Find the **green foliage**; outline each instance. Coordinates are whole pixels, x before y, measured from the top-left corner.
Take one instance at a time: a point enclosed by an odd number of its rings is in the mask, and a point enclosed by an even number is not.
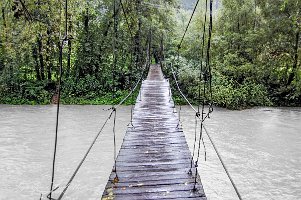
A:
[[[115,105],[117,104],[124,98],[129,94],[129,91],[117,91],[114,96],[114,99],[112,93],[106,93],[98,95],[92,96],[87,97],[87,96],[76,97],[68,96],[63,96],[61,101],[63,104],[67,104],[86,105],[86,104],[93,105]],[[124,105],[130,105],[134,104],[138,95],[138,93],[137,91],[132,94],[133,97],[131,97],[124,102]]]
[[[203,48],[202,41],[205,3],[201,1],[184,40],[178,56],[177,48],[192,11],[179,9],[177,0],[157,0],[155,6],[151,0],[131,0],[123,1],[124,11],[117,0],[115,16],[113,10],[113,1],[106,0],[100,1],[69,0],[68,13],[64,13],[64,2],[55,0],[40,1],[28,0],[23,5],[18,1],[0,1],[0,103],[27,104],[48,104],[57,93],[57,86],[59,74],[59,48],[66,31],[70,40],[64,43],[63,53],[62,102],[72,104],[112,104],[120,100],[138,79],[147,54],[148,44],[151,40],[151,53],[153,64],[164,58],[174,61],[180,86],[189,99],[197,105],[199,98],[199,88],[204,86],[200,78],[200,65],[205,63],[207,42]],[[252,106],[271,105],[301,105],[301,62],[300,35],[301,3],[297,0],[225,0],[216,2],[217,7],[214,11],[214,20],[212,46],[210,54],[213,77],[213,101],[217,105],[233,109],[239,109]],[[175,102],[185,103],[176,90],[175,85],[172,81]],[[200,95],[201,100],[208,102],[210,94]],[[171,72],[169,68],[164,68],[164,73],[171,79]],[[205,42],[208,38],[208,23],[206,27]],[[112,91],[116,91],[114,101],[112,97]],[[68,24],[65,28],[65,14]],[[201,60],[202,51],[204,55]]]
[[[212,41],[211,58],[211,66],[213,73],[213,101],[217,105],[233,109],[239,109],[252,106],[288,105],[301,106],[301,100],[300,90],[301,84],[300,80],[301,66],[300,33],[301,5],[298,0],[264,0],[260,1],[256,0],[223,0],[221,9],[217,10],[214,17],[214,29]],[[201,62],[205,63],[206,51],[202,60],[201,56],[202,48],[202,32],[204,21],[205,6],[201,4],[198,8],[196,16],[194,18],[180,50],[180,54],[184,57],[179,60],[178,78],[181,86],[192,100],[196,101],[198,94],[198,89],[197,85],[204,86],[198,81],[199,67]],[[185,11],[179,13],[178,28],[183,33],[186,24],[182,23],[189,20],[190,14]],[[208,38],[208,24],[206,27],[205,42]],[[174,44],[179,43],[180,39],[175,38]],[[202,98],[210,100],[207,93]],[[170,54],[176,56],[175,51]],[[188,59],[183,63],[184,59]],[[206,49],[206,43],[204,47]]]
[[[70,78],[65,80],[62,87],[62,92],[63,97],[70,97],[68,98],[75,97],[79,97],[84,96],[87,98],[94,97],[102,93],[102,89],[101,85],[97,79],[96,77],[89,75],[85,76],[87,77],[81,78],[77,81],[73,79]]]
[[[161,0],[154,6],[147,0],[135,0],[123,1],[123,10],[120,5],[120,1],[116,1],[116,15],[114,15],[113,8],[114,1],[100,1],[68,0],[68,13],[65,13],[64,1],[48,0],[43,2],[30,0],[24,2],[4,0],[0,2],[0,103],[25,104],[45,104],[50,103],[52,99],[57,93],[57,86],[59,74],[59,60],[60,46],[67,30],[69,41],[64,43],[63,53],[62,96],[62,103],[114,104],[122,98],[137,80],[146,56],[147,44],[150,40],[150,33],[152,33],[152,41],[151,52],[159,52],[162,38],[168,31],[172,30],[172,12],[176,4],[174,0],[165,1]],[[65,15],[67,15],[68,24],[65,28]],[[116,90],[114,101],[111,93]]]
[[[239,76],[250,77],[252,66],[246,65],[240,69],[234,69],[233,66],[227,66],[225,71],[228,73],[224,74],[223,75],[223,71],[214,69],[213,74],[213,86],[212,90],[213,94],[213,100],[214,104],[219,106],[224,107],[231,109],[241,109],[254,106],[269,106],[273,105],[270,99],[269,99],[267,90],[265,86],[261,84],[254,82],[248,78],[244,78],[244,80],[241,84],[234,80]],[[199,76],[199,68],[200,64],[189,61],[182,57],[179,57],[179,59],[175,59],[175,67],[179,66],[177,75],[180,87],[184,94],[188,97],[190,101],[197,105],[199,101],[202,101],[203,99],[208,103],[210,95],[208,86],[206,86],[205,100],[202,92],[204,86],[202,80],[200,83]],[[176,87],[174,81],[170,78],[173,92],[173,96],[174,100],[177,104],[186,104],[185,100],[181,96]],[[235,59],[233,57],[229,57],[229,63],[235,62]],[[199,100],[199,86],[201,89],[201,95]],[[171,72],[166,69],[168,75],[171,77]]]
[[[227,78],[220,75],[215,75],[216,78],[214,82],[213,93],[213,100],[217,105],[228,108],[233,109],[240,109],[253,106],[271,106],[272,102],[269,100],[267,90],[263,85],[251,82],[245,82],[241,84],[236,83],[232,81],[227,80]]]
[[[0,88],[0,102],[6,104],[28,104],[32,105],[39,104],[49,104],[51,99],[52,94],[46,90],[44,89],[48,86],[46,82],[37,82],[39,83],[33,82],[25,82],[20,85],[19,86],[19,93],[10,93],[9,91],[5,91],[5,89],[7,87]]]

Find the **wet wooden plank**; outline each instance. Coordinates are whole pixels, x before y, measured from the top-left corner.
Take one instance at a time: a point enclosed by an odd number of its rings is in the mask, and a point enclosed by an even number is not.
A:
[[[130,200],[165,199],[198,199],[205,200],[206,198],[199,176],[195,172],[195,167],[190,168],[191,164],[191,155],[182,129],[178,125],[178,115],[175,111],[173,102],[170,93],[169,82],[163,78],[162,72],[160,66],[151,66],[147,79],[143,83],[140,92],[142,97],[138,96],[134,110],[133,121],[134,127],[129,127],[127,131],[122,145],[116,161],[116,172],[112,171],[102,197],[103,200],[114,199]],[[195,176],[197,176],[197,181],[195,184]],[[118,175],[118,182],[115,180]],[[189,173],[191,168],[192,174]]]

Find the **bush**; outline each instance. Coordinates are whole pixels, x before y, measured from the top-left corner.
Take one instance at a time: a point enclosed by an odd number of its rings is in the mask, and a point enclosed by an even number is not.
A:
[[[252,67],[254,67],[247,63],[245,65],[241,66],[240,70],[234,69],[231,67],[227,67],[227,69],[220,70],[213,69],[213,77],[212,84],[213,100],[214,104],[231,109],[241,109],[254,106],[268,106],[272,105],[266,88],[261,84],[256,82],[249,77],[253,76],[251,72]],[[193,103],[198,104],[199,83],[202,91],[203,83],[200,84],[199,79],[199,64],[194,62],[189,62],[184,58],[180,57],[179,59],[175,59],[175,69],[178,65],[178,79],[180,87],[183,92]],[[173,90],[173,97],[176,103],[184,104],[186,103],[180,95],[173,80],[171,83]],[[211,100],[207,98],[210,96],[208,87],[206,87],[206,97],[205,101],[208,102]],[[239,76],[242,83],[236,81]],[[165,70],[170,73],[168,77],[171,77],[171,71]],[[203,100],[203,95],[201,95],[201,100]],[[232,62],[235,61],[234,57]]]
[[[225,77],[221,78],[219,77],[217,82],[214,82],[213,93],[213,97],[214,103],[220,106],[225,107],[231,109],[240,109],[255,106],[271,106],[272,104],[269,98],[268,99],[268,94],[266,89],[263,85],[251,82],[245,82],[242,84],[235,83],[234,81],[228,81]]]

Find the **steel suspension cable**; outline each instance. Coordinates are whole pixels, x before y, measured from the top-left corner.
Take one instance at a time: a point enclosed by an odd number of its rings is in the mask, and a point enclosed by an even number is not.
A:
[[[201,118],[200,117],[199,108],[198,106],[198,111],[194,108],[185,95],[184,95],[179,86],[177,78],[176,78],[174,70],[172,66],[172,63],[170,64],[174,80],[175,80],[177,88],[183,98],[188,104],[195,112],[196,114],[196,118],[200,119],[201,121],[201,126],[199,140],[198,156],[195,167],[196,167],[196,171],[195,180],[194,190],[196,190],[197,171],[198,163],[200,152],[200,144],[202,140],[202,142],[205,149],[205,161],[206,159],[206,149],[203,137],[203,129],[210,141],[228,177],[239,199],[242,200],[242,198],[229,172],[214,142],[206,128],[204,124],[205,118],[209,118],[210,114],[213,110],[213,105],[212,100],[213,102],[212,89],[212,71],[210,61],[210,50],[211,46],[212,28],[212,8],[213,0],[210,0],[210,15],[209,30],[207,47],[206,56],[206,70],[208,70],[209,71],[204,74],[205,81],[204,82],[203,94],[204,98],[203,98]],[[209,109],[207,115],[204,111],[205,100],[206,92],[206,87],[205,82],[209,82],[210,101]],[[202,58],[203,56],[203,52],[205,41],[205,35],[203,35],[203,41]],[[184,38],[188,28],[186,28],[186,30],[180,44],[182,44]],[[203,34],[205,34],[206,30],[205,29],[205,23],[204,24]],[[207,0],[206,1],[206,14],[207,12],[207,4],[208,4]],[[179,50],[180,49],[180,45],[179,44],[178,49]],[[205,17],[205,21],[207,21],[206,19]],[[201,71],[203,71],[202,69],[201,67]],[[196,135],[195,133],[195,137],[196,139]],[[208,77],[209,81],[207,79]],[[189,26],[190,22],[188,25]],[[200,92],[199,95],[200,97]]]
[[[198,115],[197,117],[201,122],[203,129],[210,140],[211,143],[214,147],[214,149],[227,174],[228,177],[236,192],[239,199],[242,200],[242,198],[233,180],[230,175],[229,171],[228,171],[226,166],[222,159],[218,150],[213,140],[210,136],[206,128],[203,123],[207,115],[205,115],[203,121]],[[195,108],[194,108],[186,97],[182,92],[180,88],[178,87],[177,87],[179,92],[184,95],[181,96],[187,101],[187,103],[190,105],[191,109],[195,111],[195,113],[197,113]],[[205,150],[205,160],[206,158],[206,147],[202,136],[202,142],[204,146]],[[172,70],[173,72],[173,69]],[[174,75],[174,72],[173,73]]]
[[[115,173],[114,183],[120,182],[119,181],[119,179],[117,173],[117,160],[116,162],[117,157],[116,144],[116,116],[117,112],[116,108],[113,108],[114,114],[113,128],[114,142],[114,170],[113,170]]]
[[[182,91],[180,87],[177,79],[176,76],[173,66],[171,65],[173,65],[171,62],[170,67],[171,68],[173,77],[176,84],[176,86],[182,97],[188,104],[195,113],[197,113],[197,111],[187,98]]]
[[[113,98],[113,102],[116,97],[116,89],[115,80],[115,76],[117,65],[117,52],[116,46],[118,34],[117,14],[116,9],[117,0],[114,0],[113,4],[114,14],[114,25],[113,49],[113,63],[112,78],[113,86],[112,90]],[[116,109],[113,105],[112,108],[112,109],[114,113],[113,132],[113,141],[114,155],[113,153],[114,159],[114,168],[113,172],[115,172],[115,176],[114,181],[116,184],[119,180],[118,179],[117,173],[116,158],[116,133],[115,129],[116,123]]]
[[[131,29],[130,24],[128,20],[128,19],[127,15],[125,11],[124,4],[123,5],[122,0],[119,0],[122,10],[122,11],[124,14],[126,23],[129,31],[132,39],[134,38],[134,36]]]
[[[73,180],[77,174],[82,165],[86,159],[92,148],[96,142],[99,136],[108,122],[111,117],[113,113],[115,113],[114,118],[114,126],[113,130],[114,134],[114,151],[115,169],[116,172],[116,153],[117,155],[116,146],[116,136],[115,132],[116,120],[116,109],[120,106],[131,96],[138,86],[141,81],[142,81],[145,70],[148,65],[146,60],[146,63],[141,74],[140,78],[136,83],[127,96],[122,99],[117,105],[113,106],[111,111],[105,121],[100,130],[95,137],[84,156],[78,165],[76,169],[67,183],[60,195],[58,199],[59,200],[61,200],[68,189]],[[62,42],[60,50],[60,73],[59,77],[58,94],[57,118],[56,126],[55,145],[53,164],[52,177],[50,193],[49,193],[48,197],[52,200],[52,192],[58,189],[58,187],[54,188],[53,190],[54,175],[55,159],[56,155],[58,130],[59,105],[60,99],[61,75],[62,77],[62,57],[63,53],[62,53],[64,42],[68,40],[68,33],[66,28],[65,36],[65,37]],[[116,3],[114,0],[114,16],[116,16]],[[117,53],[116,52],[115,46],[116,44],[114,40],[113,49],[113,54]],[[67,0],[66,1],[65,9],[66,13],[67,13],[68,9],[68,7]],[[114,32],[116,29],[116,24],[117,20],[115,18],[114,25]],[[116,75],[112,74],[113,82],[114,82],[115,76]],[[65,16],[66,18],[66,27],[68,22],[67,18],[67,14]],[[114,61],[116,65],[116,56],[115,54]],[[114,35],[116,36],[117,30]],[[113,85],[113,92],[114,90],[114,84]],[[117,175],[116,173],[116,177],[118,178]]]
[[[208,118],[209,113],[204,113],[207,115],[205,115],[203,120],[202,121],[200,117],[197,110],[188,99],[181,89],[179,85],[179,82],[176,77],[175,71],[173,67],[173,63],[169,63],[170,69],[171,67],[172,75],[172,76],[176,84],[176,89],[177,87],[178,93],[179,91],[182,97],[187,103],[190,107],[198,116],[198,117],[202,122],[203,121],[207,118]]]
[[[203,126],[204,129],[206,134],[208,137],[218,157],[228,177],[237,195],[239,199],[240,200],[242,200],[242,198],[238,190],[236,185],[233,180],[224,162],[215,144],[210,135],[205,126]]]
[[[192,174],[193,160],[195,152],[195,148],[197,139],[197,126],[198,124],[197,115],[195,115],[195,125],[194,136],[194,140],[193,153],[190,165],[190,169],[188,173],[191,174]]]
[[[124,15],[127,26],[131,37],[131,48],[130,65],[130,78],[129,82],[131,83],[133,79],[132,74],[133,74],[132,69],[133,60],[133,56],[134,48],[133,50],[134,44],[134,37],[130,26],[130,22],[129,24],[127,13],[125,11],[124,4],[123,6],[122,0],[119,1],[122,9],[122,11]],[[130,126],[134,127],[133,124],[133,112],[134,106],[132,103],[131,108],[130,122],[129,125],[132,125]],[[134,99],[133,101],[134,96],[132,94],[131,96],[131,100],[133,103]]]
[[[203,135],[203,124],[205,119],[206,119],[204,114],[205,114],[204,112],[206,92],[207,74],[208,67],[210,67],[210,48],[211,48],[210,44],[211,40],[212,22],[212,8],[213,0],[210,0],[210,7],[209,5],[210,12],[209,31],[209,33],[207,45],[207,49],[206,54],[207,52],[206,66],[205,70],[206,70],[204,78],[203,91],[203,101],[202,105],[201,120],[202,118],[200,133],[199,135],[198,148],[197,158],[195,163],[196,169],[195,179],[194,190],[196,187],[198,170],[198,164],[199,160],[201,143]],[[207,14],[207,0],[206,1],[206,8],[205,17]],[[211,70],[209,70],[209,78],[211,75]],[[209,116],[210,112],[208,110],[207,116]],[[211,84],[208,86],[211,87]],[[206,26],[205,22],[204,25],[205,26]]]
[[[188,99],[184,94],[179,86],[178,81],[175,74],[174,70],[172,66],[172,63],[170,63],[171,71],[172,69],[173,78],[176,84],[178,92],[180,92],[181,95],[183,99],[187,102],[190,107],[195,113],[195,117],[199,119],[201,121],[201,125],[204,121],[205,117],[204,116],[201,120],[200,115],[200,114],[194,107]],[[205,160],[206,158],[206,149],[204,141],[203,143],[205,155]],[[191,174],[192,174],[192,165],[191,163],[191,167],[188,173]],[[194,149],[195,149],[196,141],[197,137],[196,139],[196,133],[195,135],[195,140]],[[191,162],[193,162],[194,152],[193,154],[193,158],[192,156]],[[207,113],[202,112],[203,114],[203,115]],[[195,150],[193,151],[195,152]],[[177,126],[178,128],[178,125]]]
[[[175,76],[177,79],[179,72],[180,58],[180,50],[181,46],[178,46],[177,57],[177,70]],[[177,127],[180,125],[181,117],[181,105],[180,103],[179,114],[178,118],[179,118],[178,122],[178,126]]]
[[[178,50],[180,48],[182,44],[187,32],[193,17],[195,13],[197,7],[199,3],[199,0],[197,0],[197,1],[194,7],[192,14],[188,23],[185,30],[180,42],[178,46]]]
[[[210,57],[211,57],[210,51],[211,45],[211,41],[213,25],[212,12],[213,12],[212,5],[213,4],[212,1],[214,0],[210,0],[210,15],[209,32],[208,38],[207,51],[207,57],[206,68],[208,68],[209,80],[209,87],[210,99],[210,103],[207,117],[209,118],[210,116],[210,114],[213,110],[213,102],[212,85],[212,70],[210,61],[211,61]]]
[[[201,120],[201,124],[204,120],[205,119],[200,119],[200,115],[198,111],[196,110],[192,104],[184,94],[181,89],[179,85],[178,80],[177,80],[175,72],[173,68],[172,63],[170,63],[170,67],[172,71],[174,81],[175,81],[177,88],[181,95],[183,99],[187,102],[190,107],[195,113],[195,117]],[[206,157],[206,148],[204,142],[203,143],[205,154],[205,159]],[[189,174],[193,173],[192,172],[191,170],[192,166],[191,164],[191,167],[189,171]],[[193,158],[192,156],[191,162],[193,162],[194,154],[193,152]],[[196,144],[196,134],[195,136],[195,142]],[[194,145],[194,153],[195,151],[195,144]],[[180,122],[180,120],[177,126],[178,127]]]
[[[108,115],[108,116],[103,124],[101,128],[93,140],[87,151],[74,172],[64,188],[59,197],[58,200],[61,200],[72,182],[74,178],[78,172],[82,165],[86,159],[92,148],[97,140],[99,136],[102,132],[104,128],[108,122],[114,112],[114,109],[112,109]]]
[[[65,35],[63,39],[60,44],[59,59],[59,77],[58,84],[57,103],[56,122],[54,149],[53,155],[52,170],[51,183],[50,188],[49,199],[52,200],[52,192],[58,188],[54,189],[53,189],[55,173],[55,168],[57,149],[58,138],[59,118],[60,106],[61,86],[62,78],[63,58],[63,52],[64,42],[67,41],[68,41],[68,28],[67,30],[68,22],[67,16],[68,8],[68,0],[65,0],[65,14],[66,12],[65,19]]]
[[[203,30],[202,37],[202,41],[201,58],[200,68],[199,81],[199,92],[198,96],[199,100],[198,108],[198,112],[200,112],[201,96],[201,84],[202,80],[203,64],[204,53],[205,43],[206,28],[207,18],[208,4],[208,0],[206,0],[205,12],[204,19]],[[203,98],[205,98],[204,96]]]
[[[113,107],[117,108],[123,104],[133,93],[139,85],[139,84],[143,79],[144,72],[145,72],[148,65],[147,62],[144,66],[144,67],[141,73],[140,77],[136,83],[135,84],[131,91],[130,91],[126,97],[125,97],[115,106]]]
[[[112,74],[112,98],[113,102],[116,96],[116,89],[115,76],[117,64],[117,51],[116,47],[117,43],[118,26],[117,17],[117,13],[116,6],[117,8],[116,1],[117,0],[114,0],[113,5],[113,16],[114,14],[113,23],[113,42],[112,46],[113,52],[113,57]]]
[[[234,188],[236,192],[239,199],[242,200],[241,195],[240,195],[238,190],[236,186],[227,169],[225,164],[221,158],[221,157],[218,150],[216,146],[214,144],[214,149],[219,158],[220,162],[222,162],[224,168],[230,181]],[[190,106],[193,111],[194,109],[195,113],[197,113],[196,110],[189,101],[186,97],[182,92],[180,88],[178,87],[177,87],[179,92],[183,95],[182,96]],[[203,130],[205,130],[206,135],[210,135],[209,134],[205,127],[203,123],[207,115],[204,115],[204,119],[201,119],[200,116],[196,116],[201,122],[201,123]],[[204,146],[205,150],[205,161],[206,159],[206,147],[202,136],[202,142]],[[213,146],[214,142],[212,138],[210,136],[210,141]],[[174,73],[173,69],[172,67],[173,75]],[[175,80],[176,82],[178,81],[176,80]]]
[[[62,45],[64,44],[61,44],[60,49],[59,64],[60,62],[59,77],[58,89],[57,100],[57,104],[56,121],[55,139],[54,148],[53,156],[52,169],[51,183],[49,197],[50,200],[52,199],[52,195],[54,182],[55,171],[56,155],[57,151],[58,135],[59,120],[60,102],[60,97],[61,89],[60,91],[61,85],[62,67],[62,52],[63,48]]]
[[[87,151],[74,172],[64,188],[59,197],[58,200],[61,200],[68,189],[73,180],[77,174],[82,165],[86,159],[92,148],[96,142],[98,138],[102,132],[104,128],[113,114],[117,108],[123,104],[131,95],[136,89],[143,78],[144,73],[142,73],[141,72],[141,76],[137,82],[136,82],[134,87],[133,88],[126,97],[119,102],[120,103],[110,109],[111,110],[102,126],[92,142],[89,147]],[[146,66],[148,66],[147,62],[144,66],[143,72],[145,71],[146,67]]]
[[[134,52],[133,47],[133,45],[131,47],[132,52],[131,50],[130,61],[130,75],[129,82],[132,83],[133,77],[133,53],[134,55],[133,50]],[[134,100],[134,96],[135,95],[131,94],[131,105],[132,103],[131,108],[130,122],[129,125],[133,127],[134,127],[133,122],[133,117],[134,103],[133,105]],[[131,43],[133,44],[133,42]],[[132,85],[131,87],[133,87]]]
[[[199,83],[198,90],[199,88],[198,95],[198,111],[196,114],[196,116],[200,117],[200,113],[201,97],[201,86],[202,78],[203,66],[203,62],[205,43],[206,26],[207,20],[208,1],[209,0],[206,0],[205,11],[203,27],[202,40],[201,58],[200,69],[199,79]],[[192,173],[192,164],[194,159],[196,148],[196,143],[197,141],[195,136],[193,151],[193,155],[191,158],[191,167],[189,172]],[[203,118],[204,111],[205,98],[205,81],[203,91],[204,91],[203,95],[202,112],[202,117],[201,124],[204,120],[204,116]],[[205,152],[205,161],[206,159],[206,148],[202,137],[200,139],[200,140],[202,139]],[[200,134],[201,136],[203,134]],[[199,145],[200,147],[200,144]]]

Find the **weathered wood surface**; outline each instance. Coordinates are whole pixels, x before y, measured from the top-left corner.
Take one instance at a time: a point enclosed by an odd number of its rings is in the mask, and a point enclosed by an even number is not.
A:
[[[114,178],[117,176],[113,169],[102,197],[103,200],[112,199],[132,200],[163,199],[199,199],[204,200],[206,199],[201,182],[199,178],[196,187],[198,191],[193,191],[194,185],[194,180],[195,168],[192,168],[193,175],[189,175],[190,163],[191,155],[182,129],[178,127],[178,115],[174,109],[174,104],[170,97],[170,93],[169,82],[163,78],[162,72],[160,67],[155,65],[150,68],[147,80],[143,81],[141,89],[141,100],[139,95],[134,109],[133,122],[134,127],[128,128],[116,162],[117,174],[119,179],[118,183],[114,183]]]

